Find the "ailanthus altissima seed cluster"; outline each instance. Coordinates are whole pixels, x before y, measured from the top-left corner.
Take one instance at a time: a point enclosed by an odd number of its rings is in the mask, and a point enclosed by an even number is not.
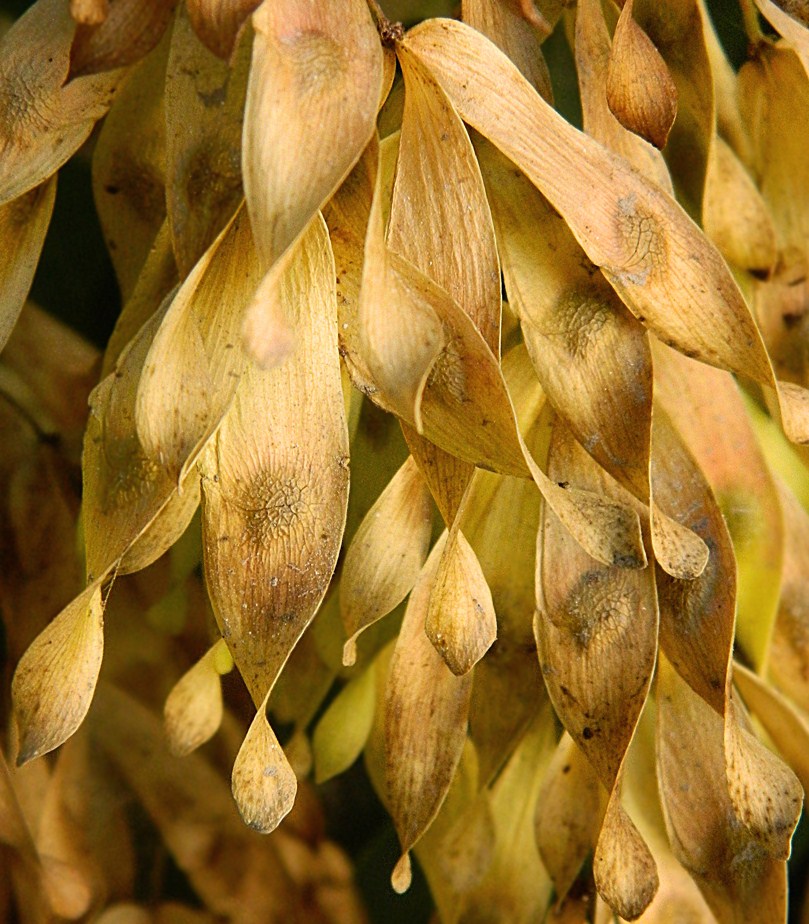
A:
[[[429,19],[405,31],[369,0],[37,0],[0,42],[0,473],[0,588],[7,676],[0,769],[0,912],[24,921],[365,921],[346,855],[326,836],[314,788],[361,760],[398,833],[401,857],[389,870],[394,890],[407,891],[416,854],[441,922],[611,921],[784,922],[787,863],[809,773],[809,9],[804,0],[740,0],[749,58],[737,71],[727,61],[703,0],[463,0],[458,19]],[[95,202],[124,303],[103,356],[26,301],[52,211],[59,168],[91,139]],[[185,877],[195,901],[144,891],[135,810]],[[583,132],[557,113],[542,44],[552,33],[569,47],[578,80]]]

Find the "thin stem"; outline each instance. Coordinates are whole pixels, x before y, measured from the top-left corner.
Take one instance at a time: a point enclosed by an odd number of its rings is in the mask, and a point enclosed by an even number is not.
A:
[[[393,22],[387,17],[379,4],[378,0],[367,0],[368,5],[373,17],[383,45],[387,47],[393,46],[404,38],[404,28],[401,22]]]

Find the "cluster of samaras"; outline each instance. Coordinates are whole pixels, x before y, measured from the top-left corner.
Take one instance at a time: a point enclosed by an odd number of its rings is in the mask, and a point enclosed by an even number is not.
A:
[[[232,791],[245,822],[267,833],[289,812],[309,764],[323,780],[362,754],[402,841],[393,887],[409,887],[411,848],[420,857],[442,920],[536,921],[553,902],[571,920],[623,918],[780,922],[786,914],[786,863],[809,769],[809,515],[776,470],[805,492],[804,445],[809,441],[809,295],[809,17],[805,4],[755,0],[780,36],[765,37],[750,2],[751,59],[735,74],[718,44],[702,0],[530,1],[463,0],[461,21],[429,20],[403,33],[362,0],[187,0],[187,5],[128,0],[38,0],[0,45],[0,233],[3,243],[1,332],[6,340],[27,294],[53,204],[55,173],[108,111],[93,154],[95,198],[125,302],[91,398],[82,456],[86,588],[44,628],[18,661],[12,691],[21,763],[59,747],[80,727],[91,705],[102,660],[104,608],[115,578],[154,565],[199,514],[204,579],[220,637],[173,689],[164,709],[172,748],[186,754],[214,735],[223,717],[220,677],[235,663],[257,709],[233,765]],[[552,29],[562,30],[576,60],[584,133],[556,113],[541,44]],[[98,688],[100,738],[128,708],[115,681]],[[283,750],[267,716],[280,716],[295,729]],[[335,679],[346,681],[325,712],[321,707]]]

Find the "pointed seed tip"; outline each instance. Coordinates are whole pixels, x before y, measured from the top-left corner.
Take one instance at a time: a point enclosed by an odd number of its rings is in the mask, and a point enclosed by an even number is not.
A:
[[[412,880],[412,871],[409,852],[405,852],[401,857],[394,868],[391,877],[391,883],[394,890],[399,894],[405,893],[410,887]]]
[[[26,764],[40,755],[40,750],[36,747],[25,747],[21,745],[15,761],[15,765],[18,769],[22,767]]]
[[[353,636],[345,642],[342,654],[342,662],[344,667],[352,667],[356,664],[357,653],[356,636]]]

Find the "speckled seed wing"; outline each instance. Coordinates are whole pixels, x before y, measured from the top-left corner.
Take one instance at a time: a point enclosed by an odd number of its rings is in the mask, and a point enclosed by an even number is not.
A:
[[[7,32],[0,43],[0,199],[0,206],[37,186],[59,169],[88,137],[96,121],[107,112],[121,78],[120,72],[83,78],[64,85],[69,69],[70,48],[76,25],[70,16],[67,3],[57,0],[39,0]]]
[[[189,274],[173,299],[146,357],[137,395],[136,419],[139,438],[147,455],[171,475],[182,480],[191,469],[201,449],[217,428],[231,403],[247,361],[240,334],[244,311],[261,280],[261,272],[246,210],[242,207]]]
[[[180,277],[186,275],[229,220],[244,197],[241,180],[241,144],[242,122],[251,50],[249,36],[244,36],[237,47],[231,65],[218,60],[200,42],[192,27],[191,10],[181,5],[176,14],[166,66],[164,106],[166,123],[166,205]]]
[[[630,310],[664,341],[706,362],[747,376],[777,390],[785,431],[794,442],[809,441],[809,392],[789,382],[776,382],[761,336],[738,288],[720,254],[685,213],[664,191],[637,173],[629,165],[568,124],[547,105],[503,54],[480,34],[458,22],[433,19],[410,31],[404,44],[431,70],[461,115],[510,157],[561,213],[589,258],[598,266]]]
[[[333,259],[324,222],[318,215],[298,245],[279,290],[294,329],[295,347],[288,360],[269,372],[250,366],[245,372],[235,400],[200,465],[203,479],[203,538],[207,583],[219,626],[256,704],[263,701],[293,647],[318,608],[333,573],[344,529],[348,484],[348,441],[339,365]]]

